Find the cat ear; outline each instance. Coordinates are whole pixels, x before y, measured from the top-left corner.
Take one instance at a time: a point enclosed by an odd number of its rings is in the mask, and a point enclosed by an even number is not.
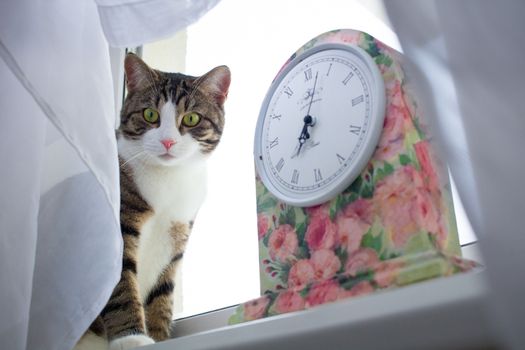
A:
[[[207,73],[200,78],[200,87],[204,90],[209,94],[214,97],[217,103],[221,105],[223,104],[227,97],[231,79],[230,69],[226,66],[218,66]]]
[[[157,77],[157,73],[153,70],[136,55],[132,53],[128,53],[125,58],[124,62],[124,66],[126,77],[127,88],[129,92],[138,90],[143,89],[151,85]]]

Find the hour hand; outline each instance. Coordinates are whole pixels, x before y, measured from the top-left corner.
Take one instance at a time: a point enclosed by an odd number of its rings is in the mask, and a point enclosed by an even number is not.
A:
[[[303,138],[303,135],[302,135],[298,138],[299,142],[294,151],[291,158],[293,158],[298,157],[302,148],[306,141],[309,137],[309,134],[306,134]]]
[[[306,141],[310,138],[310,135],[308,131],[308,126],[312,125],[311,122],[311,116],[307,123],[306,118],[305,119],[305,123],[302,130],[300,135],[298,138],[299,143],[297,145],[293,155],[292,154],[292,158],[299,156],[301,150]]]

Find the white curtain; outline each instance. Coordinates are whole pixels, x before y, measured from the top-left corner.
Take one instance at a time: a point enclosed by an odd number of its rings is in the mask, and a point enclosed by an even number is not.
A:
[[[405,54],[415,63],[410,73],[418,78],[419,92],[435,116],[436,128],[459,193],[473,227],[480,240],[490,286],[488,316],[505,346],[514,349],[523,349],[525,342],[525,271],[525,234],[524,230],[525,204],[525,72],[523,65],[525,54],[525,2],[521,0],[494,1],[490,0],[390,0],[384,2]]]
[[[71,349],[83,332],[103,307],[119,277],[122,248],[119,224],[119,200],[117,154],[114,136],[115,115],[113,86],[110,64],[108,44],[118,47],[133,46],[171,35],[194,21],[216,4],[218,0],[187,1],[183,0],[134,0],[6,0],[0,4],[0,300],[0,348],[8,350],[37,349]]]

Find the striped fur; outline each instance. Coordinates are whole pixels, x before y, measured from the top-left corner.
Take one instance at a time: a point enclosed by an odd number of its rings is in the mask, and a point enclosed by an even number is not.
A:
[[[218,67],[201,77],[193,77],[175,73],[164,73],[151,69],[135,55],[127,55],[125,65],[127,78],[128,94],[121,112],[121,124],[117,133],[120,160],[121,212],[121,228],[124,245],[121,278],[107,304],[90,329],[94,333],[109,340],[110,348],[125,349],[155,341],[161,341],[170,337],[175,272],[183,257],[186,245],[196,214],[205,196],[206,178],[205,162],[220,140],[224,126],[224,112],[223,107],[230,81],[229,69],[224,66]],[[200,123],[193,127],[184,126],[181,119],[189,112],[198,113],[201,117]],[[145,120],[142,113],[148,107],[159,112],[160,118],[153,123]],[[175,144],[170,148],[166,148],[161,141],[166,138],[172,139]]]

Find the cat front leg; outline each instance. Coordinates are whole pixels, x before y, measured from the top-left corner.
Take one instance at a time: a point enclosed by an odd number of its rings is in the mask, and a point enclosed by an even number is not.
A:
[[[147,334],[145,319],[144,309],[141,301],[137,277],[136,248],[138,244],[138,235],[132,234],[135,232],[132,228],[122,225],[122,230],[124,242],[124,251],[121,278],[114,290],[107,304],[101,313],[101,317],[104,323],[106,334],[110,343],[110,350],[119,350],[130,349],[135,347],[155,343]]]
[[[173,256],[170,262],[158,279],[156,284],[151,290],[146,300],[145,304],[146,322],[148,333],[156,341],[162,341],[169,338],[172,324],[173,302],[173,296],[175,284],[175,275],[180,263],[181,263],[193,222],[186,224],[178,222],[172,225],[170,232],[173,244]]]
[[[174,281],[176,266],[176,262],[171,262],[161,275],[149,294],[144,306],[145,306],[146,322],[148,333],[156,342],[169,339],[172,320]]]

